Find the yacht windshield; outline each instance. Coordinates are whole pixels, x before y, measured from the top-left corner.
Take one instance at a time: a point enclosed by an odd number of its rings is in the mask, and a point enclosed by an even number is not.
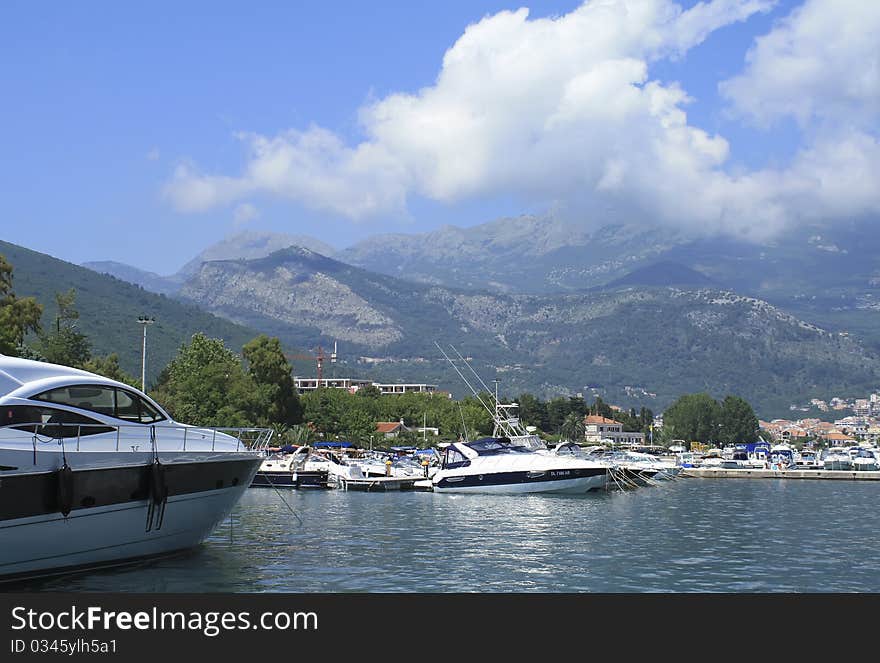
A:
[[[532,453],[525,447],[513,446],[509,440],[505,438],[486,438],[467,443],[465,444],[482,456],[509,453]]]

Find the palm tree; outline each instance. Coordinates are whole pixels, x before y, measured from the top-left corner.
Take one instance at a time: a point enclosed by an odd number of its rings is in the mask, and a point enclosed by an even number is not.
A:
[[[585,424],[582,416],[573,412],[566,416],[562,424],[560,431],[563,438],[573,441],[577,441],[583,438],[585,434]]]

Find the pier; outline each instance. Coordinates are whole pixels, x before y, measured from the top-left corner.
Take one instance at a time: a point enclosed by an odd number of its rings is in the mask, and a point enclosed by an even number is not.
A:
[[[336,480],[339,488],[343,490],[380,491],[392,491],[413,489],[416,482],[420,481],[420,477],[405,478],[397,477],[375,477],[353,478],[346,478],[339,476]]]
[[[825,470],[817,469],[786,469],[782,470],[760,469],[701,467],[692,467],[682,469],[681,475],[686,477],[707,478],[734,478],[757,479],[795,479],[818,480],[880,480],[880,471]]]

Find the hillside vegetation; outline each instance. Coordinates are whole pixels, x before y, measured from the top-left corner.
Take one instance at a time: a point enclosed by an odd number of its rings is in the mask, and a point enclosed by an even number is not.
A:
[[[258,332],[206,312],[197,306],[149,292],[139,286],[0,240],[0,252],[13,267],[14,291],[20,297],[33,296],[43,307],[42,324],[44,328],[53,324],[56,314],[55,293],[76,290],[76,307],[79,312],[78,328],[91,340],[93,355],[118,354],[121,367],[130,374],[140,376],[141,370],[143,329],[136,319],[142,315],[155,317],[156,321],[147,330],[147,382],[151,382],[176,354],[177,350],[198,331],[211,337],[223,339],[230,349],[239,352],[246,342],[257,336]]]

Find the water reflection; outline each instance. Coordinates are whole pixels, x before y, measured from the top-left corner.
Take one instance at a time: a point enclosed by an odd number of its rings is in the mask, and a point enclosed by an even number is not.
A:
[[[880,566],[875,535],[880,519],[876,505],[878,485],[871,482],[689,480],[621,493],[596,493],[580,496],[527,495],[523,496],[455,495],[413,492],[373,493],[334,491],[288,491],[283,502],[273,490],[250,489],[228,520],[197,551],[144,565],[33,582],[15,589],[33,591],[228,592],[880,592]]]

